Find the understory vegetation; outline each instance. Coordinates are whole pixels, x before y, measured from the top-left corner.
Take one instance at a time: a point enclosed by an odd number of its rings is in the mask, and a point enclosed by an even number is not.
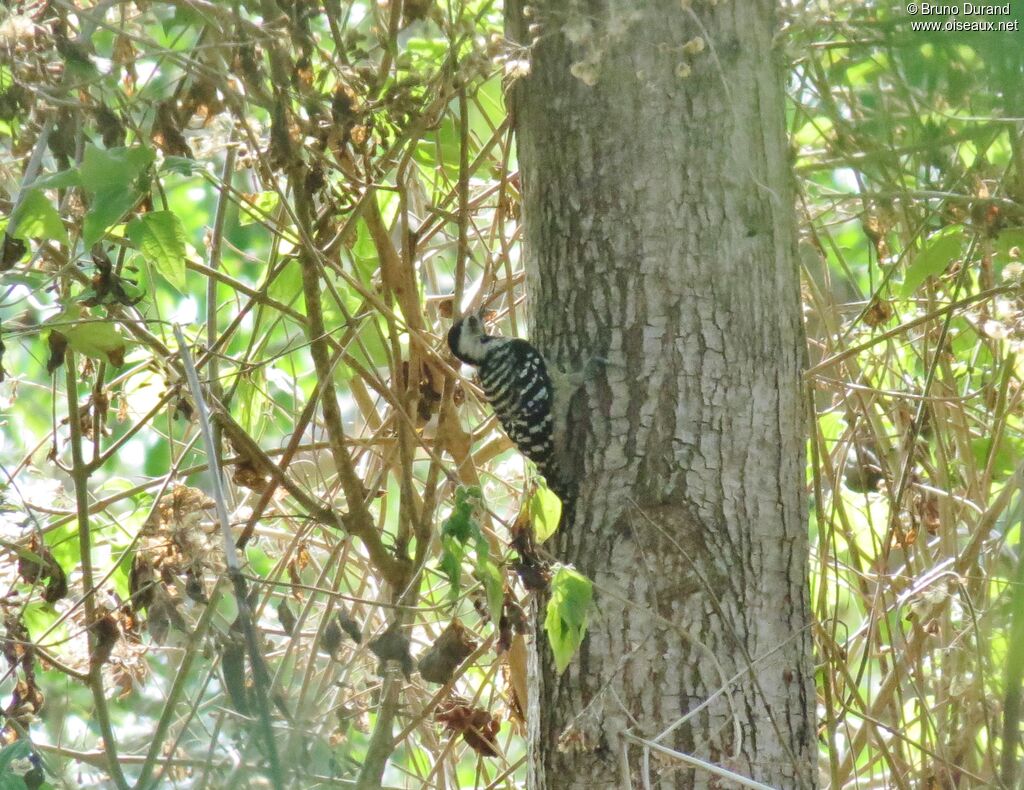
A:
[[[544,552],[560,506],[513,449],[443,341],[453,317],[479,307],[505,334],[527,334],[518,167],[505,100],[508,85],[530,71],[529,46],[504,39],[501,6],[490,0],[369,2],[274,0],[76,3],[10,2],[0,14],[0,638],[0,787],[239,787],[266,781],[302,787],[524,787],[527,619],[540,616],[560,664],[570,662],[600,589]],[[797,188],[807,345],[808,498],[821,782],[835,788],[1017,787],[1024,644],[1024,575],[1020,554],[1024,465],[1024,125],[1024,38],[1014,32],[912,32],[902,3],[808,2],[787,5],[777,47],[790,64],[788,118]],[[665,54],[682,80],[715,48],[693,44]],[[569,35],[564,17],[537,15],[532,35]],[[547,609],[531,613],[532,592],[552,589]]]

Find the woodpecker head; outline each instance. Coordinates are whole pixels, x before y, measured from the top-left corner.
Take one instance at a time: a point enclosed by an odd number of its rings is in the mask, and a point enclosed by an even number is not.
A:
[[[484,329],[482,318],[479,314],[470,314],[455,322],[448,333],[448,344],[454,356],[463,362],[472,365],[479,365],[483,360],[487,352],[488,343],[499,338],[488,335]]]

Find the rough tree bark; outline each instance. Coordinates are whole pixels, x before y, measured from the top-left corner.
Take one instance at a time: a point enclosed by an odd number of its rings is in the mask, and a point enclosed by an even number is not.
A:
[[[643,750],[629,735],[652,739],[725,685],[725,693],[659,742],[779,788],[814,787],[816,771],[804,484],[804,433],[800,389],[803,343],[789,156],[784,124],[784,70],[773,46],[777,10],[769,0],[575,0],[571,2],[513,0],[507,12],[510,37],[528,47],[530,74],[514,84],[511,104],[519,142],[533,339],[563,367],[572,369],[596,354],[611,362],[576,401],[572,434],[579,461],[579,495],[570,523],[564,523],[550,548],[596,582],[588,637],[569,669],[558,677],[544,635],[538,633],[530,706],[531,788],[642,787],[645,770],[658,788],[721,787],[732,784],[662,755],[644,767]]]

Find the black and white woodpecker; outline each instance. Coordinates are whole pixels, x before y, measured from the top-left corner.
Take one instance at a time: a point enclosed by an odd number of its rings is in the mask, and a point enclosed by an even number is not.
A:
[[[487,334],[480,314],[470,314],[456,321],[448,333],[448,344],[454,356],[464,363],[477,367],[479,379],[486,398],[494,410],[504,431],[521,452],[536,464],[551,490],[565,499],[566,470],[558,468],[558,461],[566,455],[561,451],[568,418],[569,401],[584,379],[580,376],[567,375],[547,363],[543,355],[525,339]]]

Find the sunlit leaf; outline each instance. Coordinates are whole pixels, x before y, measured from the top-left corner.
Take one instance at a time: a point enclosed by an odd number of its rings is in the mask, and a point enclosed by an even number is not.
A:
[[[35,238],[53,240],[67,245],[68,239],[67,232],[55,207],[40,189],[33,189],[26,194],[10,220],[9,233],[14,237],[26,240]]]
[[[479,489],[475,487],[461,487],[456,490],[456,503],[454,509],[442,526],[442,535],[450,535],[463,543],[467,542],[478,528],[472,518],[473,510],[479,501],[480,493]]]
[[[117,367],[123,364],[127,344],[113,321],[84,314],[81,308],[71,305],[46,322],[51,332],[57,332],[65,339],[72,350],[89,357],[107,362]]]
[[[1003,271],[1008,264],[1016,264],[1015,268],[1019,271],[1024,264],[1024,228],[1008,228],[1000,232],[993,245],[993,260],[995,272],[999,280],[1004,278]]]
[[[234,401],[240,410],[240,421],[247,431],[258,437],[269,427],[263,419],[265,406],[267,401],[264,391],[266,380],[262,370],[255,370],[240,377]]]
[[[171,211],[155,211],[143,215],[131,221],[127,227],[127,234],[132,241],[165,280],[180,293],[186,293],[186,270],[185,261],[187,240],[184,228],[178,217]]]
[[[562,509],[562,502],[551,490],[545,487],[538,487],[530,501],[530,511],[533,521],[533,526],[535,537],[538,543],[543,543],[555,532],[559,525]]]
[[[551,580],[551,596],[547,606],[544,626],[549,638],[558,672],[564,671],[582,643],[586,630],[588,619],[588,612],[592,599],[592,584],[590,580],[573,569],[563,566],[558,569]]]
[[[449,594],[453,599],[457,597],[461,583],[461,562],[465,552],[464,545],[452,536],[443,536],[442,541],[442,553],[439,563],[439,569],[447,578],[450,585]]]
[[[252,224],[265,222],[267,218],[279,203],[280,197],[276,191],[265,191],[248,197],[239,203],[239,225],[244,227]]]

